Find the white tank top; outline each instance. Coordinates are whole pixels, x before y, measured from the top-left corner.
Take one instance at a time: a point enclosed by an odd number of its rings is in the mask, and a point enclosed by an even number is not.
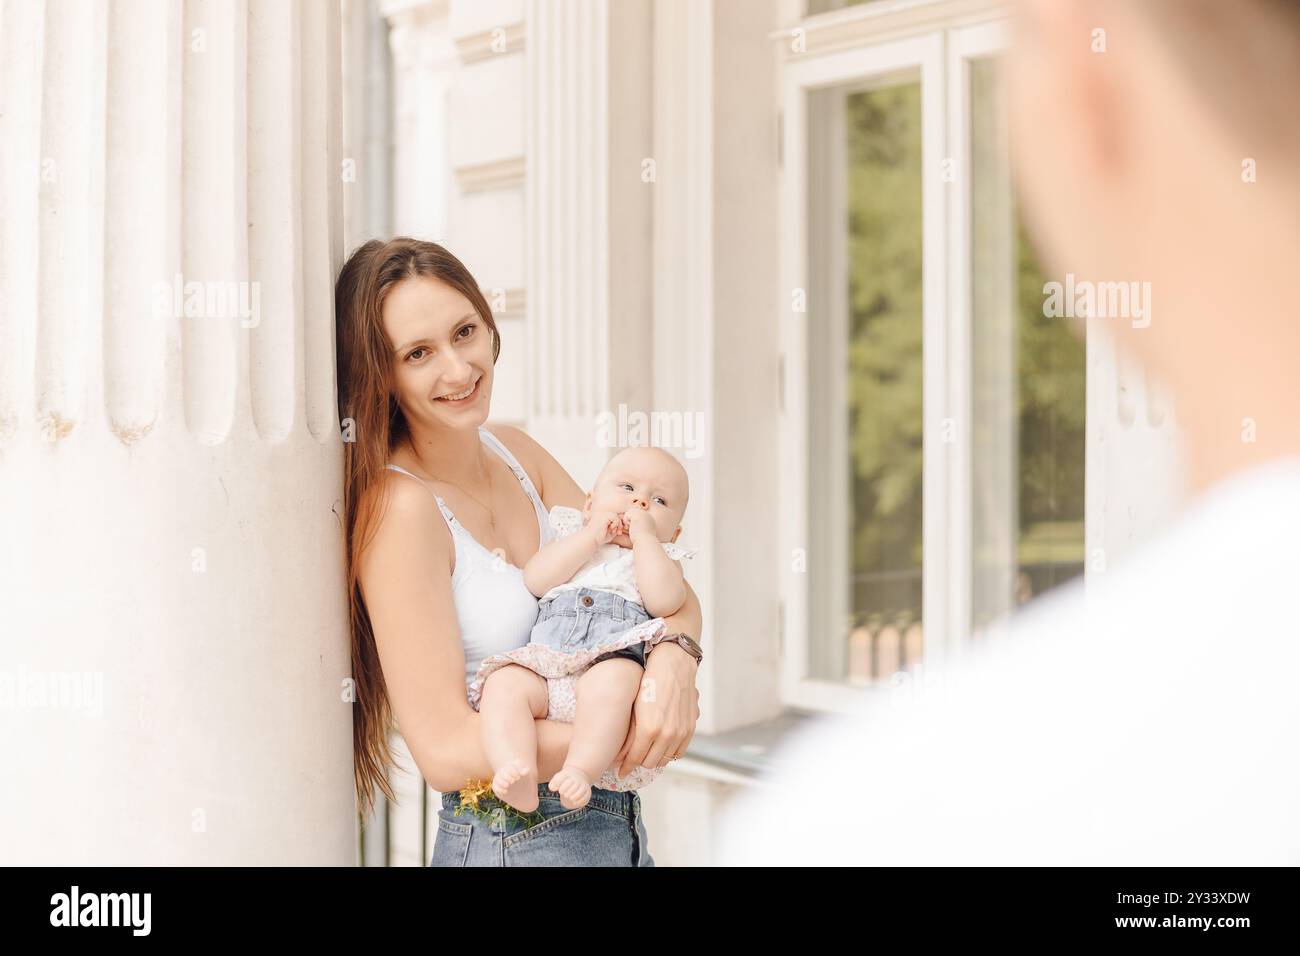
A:
[[[386,467],[418,480],[432,494],[449,527],[455,550],[452,584],[458,622],[464,651],[467,687],[485,657],[521,647],[528,643],[538,608],[538,601],[525,585],[522,569],[511,564],[503,557],[489,551],[460,524],[440,496],[423,480],[397,465],[389,463]],[[539,547],[549,540],[549,525],[543,504],[530,478],[507,448],[485,428],[479,427],[480,438],[507,463],[522,485],[536,512],[539,528]]]

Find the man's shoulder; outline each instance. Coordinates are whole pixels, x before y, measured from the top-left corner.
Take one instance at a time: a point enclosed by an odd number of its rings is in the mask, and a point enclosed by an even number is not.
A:
[[[1016,639],[1047,633],[1081,636],[1091,644],[1120,643],[1132,653],[1145,645],[1160,653],[1195,651],[1197,644],[1230,642],[1240,652],[1270,647],[1272,632],[1293,617],[1297,601],[1296,578],[1300,571],[1300,461],[1287,460],[1251,469],[1227,479],[1187,506],[1165,530],[1116,560],[1099,553],[1087,577],[1026,607],[1013,621],[1008,632]]]

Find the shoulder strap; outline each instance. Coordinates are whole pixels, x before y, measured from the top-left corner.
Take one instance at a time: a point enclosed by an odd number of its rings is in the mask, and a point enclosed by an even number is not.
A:
[[[547,543],[549,527],[547,513],[536,489],[526,471],[504,444],[485,428],[480,426],[479,431],[481,439],[505,461],[521,483],[527,495],[532,502],[538,519],[540,539],[540,545]]]
[[[433,496],[438,507],[448,525],[450,531],[455,539],[457,522],[455,522],[454,517],[442,500],[430,486],[422,479],[405,469],[397,465],[390,463],[385,467],[412,478],[418,482]]]

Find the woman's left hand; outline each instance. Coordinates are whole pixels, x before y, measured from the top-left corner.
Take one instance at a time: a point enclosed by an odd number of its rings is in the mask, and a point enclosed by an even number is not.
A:
[[[693,736],[700,713],[695,681],[698,664],[692,656],[675,643],[661,643],[652,648],[647,657],[645,673],[634,706],[627,737],[615,760],[619,777],[625,776],[639,765],[652,769],[667,766],[669,761],[684,754]]]

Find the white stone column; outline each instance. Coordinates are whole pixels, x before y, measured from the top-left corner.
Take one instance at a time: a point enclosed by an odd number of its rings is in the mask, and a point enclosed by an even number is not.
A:
[[[344,249],[346,254],[370,238],[390,236],[392,162],[389,28],[377,0],[342,0],[343,40],[342,52],[343,144]]]
[[[341,521],[341,456],[335,395],[332,285],[341,257],[338,5],[281,0],[117,0],[112,4],[5,0],[0,14],[2,238],[0,245],[0,658],[0,841],[7,864],[351,864],[356,860],[356,815],[351,766],[351,708],[341,697],[350,670]]]
[[[449,132],[447,120],[447,89],[453,58],[446,27],[447,0],[385,0],[381,8],[390,25],[389,42],[392,62],[393,116],[393,198],[392,221],[395,234],[442,242],[447,222],[447,194],[446,157]]]
[[[719,733],[779,714],[779,571],[791,558],[778,552],[777,474],[786,464],[778,461],[779,333],[776,320],[789,296],[778,288],[778,196],[776,59],[767,35],[776,22],[774,4],[760,0],[655,0],[654,219],[654,408],[698,414],[704,423],[701,455],[685,457],[693,488],[682,538],[702,546],[701,558],[691,563],[688,576],[703,605],[706,656],[699,678],[702,733]]]
[[[494,314],[502,344],[493,386],[491,422],[526,426],[527,363],[525,267],[525,116],[527,85],[523,0],[451,0],[446,31],[455,57],[448,77],[446,115],[447,133],[446,167],[448,187],[445,241],[476,277]]]
[[[656,358],[652,330],[651,217],[654,183],[643,178],[652,155],[652,7],[649,0],[576,0],[564,3],[530,0],[524,4],[527,40],[527,209],[526,276],[528,344],[527,428],[567,467],[581,486],[588,487],[611,450],[597,445],[600,416],[652,411],[652,363]]]

